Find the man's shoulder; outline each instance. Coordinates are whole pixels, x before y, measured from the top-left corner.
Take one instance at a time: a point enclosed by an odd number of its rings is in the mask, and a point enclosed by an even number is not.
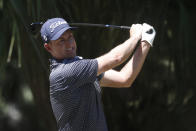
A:
[[[61,62],[53,62],[51,66],[53,66],[50,71],[50,79],[54,78],[57,79],[55,78],[59,78],[61,77],[66,78],[81,74],[81,73],[85,73],[85,72],[87,73],[93,70],[87,70],[93,68],[94,69],[95,66],[96,68],[96,59],[79,59],[75,60],[71,60],[73,61],[65,60]],[[88,69],[85,69],[86,68]]]
[[[71,64],[67,64],[59,63],[60,64],[56,65],[56,67],[52,69],[51,68],[50,77],[58,76],[62,76],[60,75],[66,76],[64,75],[70,73],[71,68],[72,70],[72,65]]]

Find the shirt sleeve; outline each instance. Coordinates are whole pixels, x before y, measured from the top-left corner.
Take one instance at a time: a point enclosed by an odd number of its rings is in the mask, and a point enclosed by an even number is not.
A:
[[[97,77],[98,63],[96,59],[82,59],[84,60],[79,60],[75,62],[72,66],[72,72],[71,70],[72,74],[71,72],[72,75],[70,75],[71,79],[74,79],[74,85],[80,86],[87,83],[93,83],[96,79]]]

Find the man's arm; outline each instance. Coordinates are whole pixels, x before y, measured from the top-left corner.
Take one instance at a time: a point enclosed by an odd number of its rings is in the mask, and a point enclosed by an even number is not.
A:
[[[98,64],[98,70],[97,75],[98,75],[117,66],[124,62],[131,54],[135,48],[137,44],[137,42],[141,39],[142,31],[142,25],[140,24],[133,25],[135,24],[133,24],[130,30],[130,38],[123,43],[114,48],[108,53],[102,56],[97,58]]]
[[[106,87],[130,87],[137,76],[141,70],[142,67],[146,57],[150,48],[150,46],[149,44],[145,42],[141,42],[141,43],[136,50],[133,55],[133,56],[121,70],[119,71],[112,70],[112,69],[105,72],[104,77],[101,79],[100,84],[101,86]]]
[[[140,71],[142,67],[149,50],[152,45],[153,47],[153,43],[156,33],[156,32],[153,27],[145,23],[144,22],[143,26],[141,43],[134,53],[133,56],[128,62],[121,70],[120,72],[112,70],[107,71],[101,81],[100,80],[101,86],[112,87],[130,87],[136,78]]]

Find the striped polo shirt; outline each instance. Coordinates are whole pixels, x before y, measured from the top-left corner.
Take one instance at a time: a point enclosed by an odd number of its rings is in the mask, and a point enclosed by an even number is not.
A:
[[[69,59],[59,60],[51,59],[50,67],[51,71],[49,79],[50,79],[50,99],[53,111],[57,122],[58,130],[61,131],[107,131],[107,127],[105,118],[102,106],[101,97],[101,89],[99,84],[99,80],[101,79],[103,75],[97,76],[98,64],[97,59],[82,59],[77,56],[75,58]]]

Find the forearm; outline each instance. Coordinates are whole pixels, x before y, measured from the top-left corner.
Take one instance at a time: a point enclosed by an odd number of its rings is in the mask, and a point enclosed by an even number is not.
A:
[[[139,41],[139,38],[135,37],[132,37],[130,38],[123,43],[114,48],[109,52],[103,56],[102,56],[98,58],[97,59],[99,63],[100,69],[102,70],[99,70],[98,74],[99,74],[115,67],[119,65],[125,61],[132,53],[136,46],[138,41]]]
[[[129,87],[131,86],[133,82],[136,78],[141,70],[142,67],[146,57],[150,48],[150,45],[144,42],[142,42],[138,47],[134,53],[133,56],[128,62],[121,70],[120,72],[123,76],[125,79],[125,86]]]
[[[108,54],[110,56],[114,56],[119,59],[120,64],[121,63],[125,61],[132,53],[136,46],[138,41],[139,41],[139,38],[135,37],[132,37],[130,38],[123,43],[112,49]]]

